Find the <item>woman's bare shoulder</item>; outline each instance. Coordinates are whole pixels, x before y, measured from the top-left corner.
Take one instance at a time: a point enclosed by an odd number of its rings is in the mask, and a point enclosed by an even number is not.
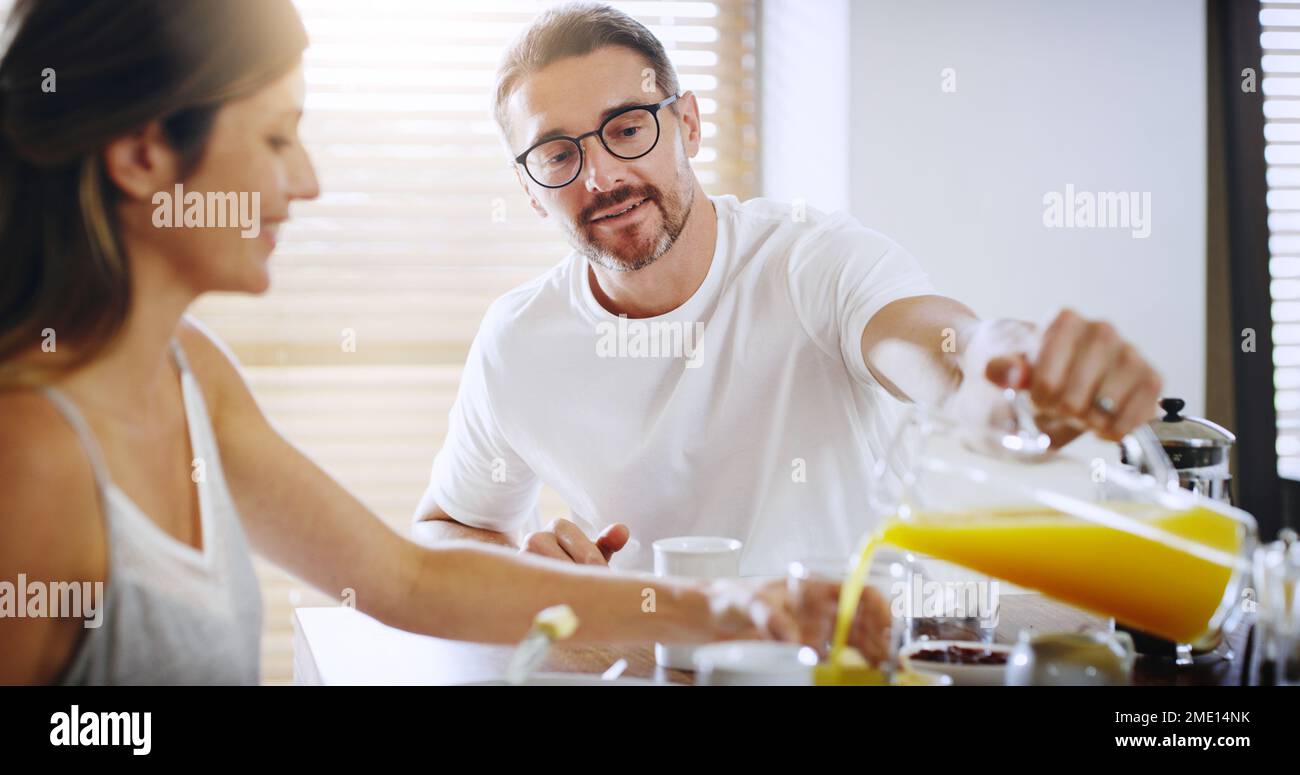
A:
[[[19,588],[21,579],[31,583],[107,582],[107,541],[97,487],[90,462],[70,426],[41,392],[30,390],[0,390],[0,580]],[[43,683],[55,680],[72,652],[81,628],[60,617],[0,618],[0,642],[6,643],[6,656],[0,665],[0,683]]]
[[[31,577],[41,574],[55,578],[101,577],[104,572],[102,510],[93,470],[76,434],[45,395],[35,390],[0,390],[0,581],[22,571]]]

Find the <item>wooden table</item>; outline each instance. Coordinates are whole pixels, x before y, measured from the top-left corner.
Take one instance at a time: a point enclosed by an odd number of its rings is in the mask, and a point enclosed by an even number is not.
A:
[[[467,643],[444,640],[397,630],[346,607],[294,609],[294,683],[314,685],[444,685],[498,679],[502,676],[513,647]],[[694,674],[656,666],[651,645],[626,647],[588,646],[562,646],[553,650],[541,669],[546,672],[600,674],[620,658],[629,662],[623,675],[671,683],[692,684]],[[1003,595],[995,640],[1013,643],[1022,629],[1042,632],[1106,626],[1105,620],[1036,594]],[[1246,627],[1241,626],[1228,641],[1237,656],[1232,660],[1213,660],[1179,668],[1166,661],[1140,656],[1135,667],[1134,683],[1140,685],[1166,685],[1241,684]]]

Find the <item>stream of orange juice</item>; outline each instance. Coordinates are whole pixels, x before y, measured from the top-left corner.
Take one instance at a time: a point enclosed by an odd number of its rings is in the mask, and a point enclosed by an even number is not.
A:
[[[1129,532],[1044,507],[996,509],[943,513],[912,512],[907,519],[891,518],[865,542],[851,576],[842,587],[834,640],[828,664],[818,673],[819,682],[844,683],[847,672],[840,667],[854,660],[845,658],[848,634],[876,546],[885,543],[947,561],[1042,593],[1062,601],[1180,643],[1193,643],[1205,634],[1226,593],[1244,537],[1242,526],[1228,515],[1200,506],[1177,512],[1129,503],[1104,503],[1104,509],[1130,518],[1137,529]]]

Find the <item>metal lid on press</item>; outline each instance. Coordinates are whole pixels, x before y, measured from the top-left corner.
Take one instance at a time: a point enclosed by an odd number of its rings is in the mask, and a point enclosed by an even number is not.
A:
[[[1193,416],[1186,416],[1179,414],[1185,405],[1183,399],[1168,397],[1159,402],[1164,414],[1161,418],[1151,421],[1150,425],[1164,447],[1231,447],[1235,442],[1235,435],[1221,426],[1207,419]]]

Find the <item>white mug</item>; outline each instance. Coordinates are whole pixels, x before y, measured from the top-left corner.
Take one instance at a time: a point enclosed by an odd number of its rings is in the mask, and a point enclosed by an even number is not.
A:
[[[700,536],[683,536],[657,540],[653,543],[654,571],[656,576],[675,576],[698,579],[713,579],[739,576],[742,542],[733,538]],[[692,646],[672,645],[655,643],[655,656],[657,664],[667,668],[686,670],[694,670],[693,656],[696,649]]]

